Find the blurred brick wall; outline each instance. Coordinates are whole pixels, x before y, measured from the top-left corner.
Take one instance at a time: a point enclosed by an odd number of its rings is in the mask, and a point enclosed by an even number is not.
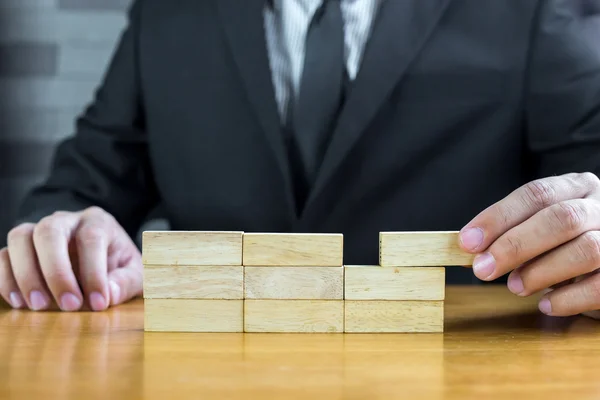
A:
[[[53,149],[57,141],[72,134],[76,116],[90,102],[125,23],[125,12],[132,0],[0,0],[0,247],[5,244],[6,234],[10,228],[9,223],[24,192],[45,176]]]

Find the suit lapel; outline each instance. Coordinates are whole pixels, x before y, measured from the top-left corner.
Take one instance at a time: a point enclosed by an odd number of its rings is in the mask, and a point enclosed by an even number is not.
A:
[[[226,36],[236,63],[249,100],[255,111],[259,121],[273,152],[285,183],[290,212],[294,212],[293,216],[296,217],[295,211],[295,201],[293,193],[293,184],[286,150],[286,146],[281,128],[280,118],[275,97],[265,36],[263,10],[266,0],[215,0]]]
[[[446,9],[451,0],[387,0],[383,2],[364,53],[362,65],[356,78],[350,95],[341,114],[309,200],[308,207],[316,199],[355,144],[402,77]]]

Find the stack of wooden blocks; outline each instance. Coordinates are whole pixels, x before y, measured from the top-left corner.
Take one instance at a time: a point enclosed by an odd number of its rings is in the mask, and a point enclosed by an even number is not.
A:
[[[350,333],[383,332],[444,332],[445,267],[452,265],[472,265],[473,256],[459,249],[457,232],[380,232],[379,265],[371,266],[343,265],[343,234],[294,234],[205,231],[146,231],[143,236],[145,331],[198,332],[260,332],[267,333],[296,332]]]

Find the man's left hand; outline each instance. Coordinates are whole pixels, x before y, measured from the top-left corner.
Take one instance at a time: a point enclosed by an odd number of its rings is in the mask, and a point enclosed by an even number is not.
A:
[[[539,302],[539,308],[543,313],[554,316],[569,316],[583,313],[591,317],[600,319],[600,180],[592,173],[573,174],[535,180],[521,187],[480,213],[461,230],[461,246],[467,251],[477,254],[473,266],[475,276],[484,281],[492,281],[508,273],[508,289],[519,296],[527,296],[543,291],[547,292]]]

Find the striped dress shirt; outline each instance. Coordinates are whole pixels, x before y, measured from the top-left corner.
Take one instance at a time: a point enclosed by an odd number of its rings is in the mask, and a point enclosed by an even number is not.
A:
[[[323,1],[332,0],[272,0],[265,3],[264,16],[267,47],[277,103],[282,121],[286,121],[286,112],[288,104],[295,96],[298,91],[304,59],[305,39],[311,20]],[[348,76],[352,80],[356,77],[365,46],[368,40],[373,23],[382,0],[340,0],[344,20],[345,44],[345,57]]]

